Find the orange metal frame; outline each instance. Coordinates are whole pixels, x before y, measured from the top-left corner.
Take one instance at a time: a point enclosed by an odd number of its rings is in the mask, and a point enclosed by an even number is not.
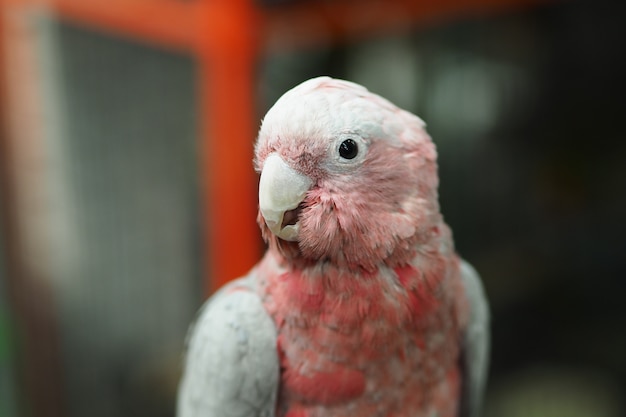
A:
[[[205,243],[207,247],[207,293],[247,271],[259,257],[261,248],[256,221],[255,175],[252,170],[252,143],[256,130],[253,100],[253,70],[257,47],[258,19],[250,2],[241,0],[198,1],[143,0],[3,0],[6,11],[42,9],[69,21],[168,48],[185,51],[193,55],[198,63],[197,79],[200,112],[202,191],[205,210]]]
[[[251,170],[252,142],[257,126],[257,116],[254,109],[254,71],[256,59],[261,48],[291,48],[327,40],[330,32],[332,41],[343,41],[360,36],[405,27],[418,21],[422,22],[444,16],[494,9],[514,8],[541,2],[541,0],[412,0],[310,1],[260,9],[250,0],[2,0],[5,10],[42,8],[68,20],[91,27],[170,48],[187,51],[196,57],[199,65],[198,78],[200,97],[202,165],[204,182],[203,195],[206,213],[207,277],[207,292],[212,291],[227,281],[246,272],[259,257],[258,231],[254,222],[256,214],[256,179]]]

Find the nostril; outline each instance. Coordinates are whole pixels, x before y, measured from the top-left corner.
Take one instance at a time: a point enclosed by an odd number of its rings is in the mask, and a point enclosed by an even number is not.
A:
[[[303,208],[303,207],[302,203],[294,209],[286,211],[283,216],[283,220],[281,225],[281,229],[289,225],[295,225],[297,222],[300,214]]]

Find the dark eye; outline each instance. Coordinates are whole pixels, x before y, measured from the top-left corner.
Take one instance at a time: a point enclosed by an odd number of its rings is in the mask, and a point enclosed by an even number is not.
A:
[[[347,159],[353,159],[357,156],[358,152],[358,145],[354,140],[350,139],[346,139],[340,144],[339,149],[339,153],[342,158]]]

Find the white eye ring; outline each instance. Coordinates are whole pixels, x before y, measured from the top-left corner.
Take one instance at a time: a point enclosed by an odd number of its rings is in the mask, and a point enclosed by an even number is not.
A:
[[[330,163],[330,169],[341,170],[350,169],[361,164],[366,156],[369,144],[361,137],[358,134],[351,133],[337,135],[330,148],[331,155],[329,159]]]

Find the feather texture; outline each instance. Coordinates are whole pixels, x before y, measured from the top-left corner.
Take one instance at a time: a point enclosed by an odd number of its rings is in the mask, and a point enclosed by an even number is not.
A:
[[[255,148],[255,165],[261,176],[258,222],[269,249],[249,277],[242,295],[227,289],[210,302],[192,335],[187,371],[193,374],[182,381],[182,411],[205,394],[202,404],[212,411],[222,406],[223,415],[255,416],[270,409],[276,417],[438,417],[477,416],[486,379],[488,348],[488,308],[477,274],[455,253],[452,235],[439,210],[436,151],[421,119],[354,83],[321,77],[304,82],[282,96],[264,118]],[[238,348],[238,333],[226,324],[233,313],[223,306],[233,302],[241,307],[234,312],[240,327],[251,333],[243,357],[229,351]],[[213,346],[217,339],[204,340],[209,333],[223,335],[220,347]],[[225,373],[223,377],[206,381],[206,374]],[[256,354],[265,366],[250,367]],[[254,388],[259,380],[267,380],[269,388]],[[231,407],[250,414],[228,414]],[[276,376],[269,371],[268,365],[275,366]],[[251,394],[241,394],[248,389],[257,389]],[[203,355],[218,355],[210,360]]]
[[[279,374],[275,327],[254,290],[253,275],[233,282],[217,293],[203,307],[189,333],[184,374],[179,387],[177,413],[179,417],[273,417],[278,387]]]

